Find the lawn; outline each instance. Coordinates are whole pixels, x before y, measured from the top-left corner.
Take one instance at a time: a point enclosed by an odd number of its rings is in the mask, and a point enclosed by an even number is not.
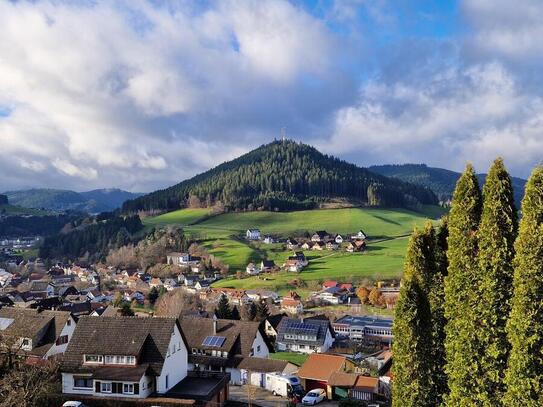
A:
[[[308,356],[307,354],[296,353],[292,352],[278,352],[274,353],[270,353],[269,356],[270,359],[282,360],[290,362],[298,366],[302,366],[305,362],[307,360]]]
[[[202,219],[210,215],[213,211],[209,208],[189,208],[185,209],[181,209],[176,211],[170,212],[154,217],[148,217],[143,220],[144,225],[158,225],[175,224],[179,224],[184,226],[189,225]]]

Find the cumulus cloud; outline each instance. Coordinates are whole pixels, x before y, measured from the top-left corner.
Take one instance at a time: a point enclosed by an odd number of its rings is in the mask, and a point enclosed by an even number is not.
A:
[[[173,183],[268,140],[284,125],[277,116],[277,111],[288,111],[287,120],[310,121],[309,113],[327,103],[313,102],[298,108],[287,105],[289,99],[333,87],[345,79],[330,70],[335,38],[322,22],[286,1],[226,1],[200,8],[182,3],[118,2],[114,3],[44,2],[4,2],[0,3],[0,106],[11,107],[0,118],[0,136],[3,146],[0,155],[17,155],[20,160],[10,161],[11,168],[0,172],[0,184],[11,186],[38,186],[42,184],[77,187],[111,185],[147,190]],[[305,77],[325,85],[299,80]]]
[[[323,12],[286,0],[226,0],[215,2],[122,1],[118,2],[45,1],[0,3],[0,190],[43,186],[82,189],[112,186],[144,191],[168,186],[277,137],[283,126],[292,138],[318,144],[322,149],[361,164],[400,161],[418,161],[458,169],[468,160],[484,167],[495,155],[502,154],[517,174],[524,175],[543,156],[541,114],[543,75],[539,37],[543,18],[543,5],[535,0],[525,0],[514,8],[504,1],[464,0],[461,6],[462,23],[467,26],[466,35],[446,38],[402,37],[402,19],[390,14],[394,4],[388,1],[338,0]],[[378,36],[380,30],[394,32],[392,44]]]

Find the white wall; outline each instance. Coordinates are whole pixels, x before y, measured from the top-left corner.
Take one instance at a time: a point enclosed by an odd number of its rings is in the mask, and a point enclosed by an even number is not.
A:
[[[83,374],[62,373],[62,392],[66,394],[72,394],[87,395],[99,397],[112,397],[135,398],[147,398],[154,389],[147,389],[147,383],[154,380],[154,378],[150,376],[143,376],[139,381],[139,394],[108,393],[95,392],[95,381],[108,382],[108,380],[93,380],[93,387],[88,389],[76,388],[73,387],[74,381],[73,376],[86,376]],[[128,382],[113,380],[116,382],[133,384],[135,382]],[[144,382],[146,384],[145,389],[142,390]]]
[[[252,345],[253,353],[253,357],[266,358],[269,356],[269,350],[260,331],[257,331],[257,334],[254,340]]]
[[[73,335],[75,329],[76,323],[72,316],[69,317],[70,326],[67,321],[61,332],[60,336],[68,335],[68,342],[64,344],[56,346],[56,343],[49,349],[44,358],[47,359],[55,355],[60,354],[65,352],[70,341]]]
[[[171,338],[169,348],[169,356],[166,357],[161,374],[157,379],[157,393],[165,393],[187,376],[188,366],[188,351],[176,324],[174,327],[174,333]],[[166,387],[166,376],[168,376],[168,387]]]

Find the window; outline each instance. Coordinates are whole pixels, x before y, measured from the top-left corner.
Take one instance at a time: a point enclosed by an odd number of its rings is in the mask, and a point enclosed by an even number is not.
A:
[[[30,344],[30,340],[26,338],[23,338],[22,343],[22,347],[28,347]]]
[[[260,352],[261,350],[261,346],[259,345],[257,345],[257,352]]]
[[[110,382],[102,382],[101,385],[101,392],[106,393],[111,393],[112,389],[112,386]]]
[[[102,364],[103,362],[103,356],[101,355],[84,355],[84,359],[85,363],[97,363]]]
[[[227,351],[223,351],[222,354],[222,355],[224,358],[228,357],[228,352]]]
[[[71,326],[71,319],[68,319],[67,322],[67,326]]]
[[[113,355],[106,355],[105,358],[105,363],[108,364],[115,364],[130,365],[134,365],[136,364],[136,360],[135,356]]]
[[[192,348],[192,354],[197,354],[197,349],[196,348]]]
[[[56,342],[56,345],[62,345],[68,343],[68,335],[63,335],[58,338]]]
[[[131,383],[124,383],[123,386],[123,393],[128,394],[134,394],[134,385]]]
[[[91,378],[74,376],[74,388],[78,388],[91,389],[93,388],[93,381]]]

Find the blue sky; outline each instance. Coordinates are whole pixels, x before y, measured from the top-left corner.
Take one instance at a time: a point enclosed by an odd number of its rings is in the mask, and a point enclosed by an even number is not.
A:
[[[208,1],[125,0],[116,2],[68,1],[1,2],[0,7],[0,138],[0,190],[34,187],[59,187],[83,190],[101,187],[119,187],[135,191],[148,191],[168,186],[278,137],[283,126],[290,138],[315,145],[322,151],[362,165],[416,162],[460,171],[470,161],[483,173],[496,156],[502,155],[513,175],[526,177],[543,156],[543,3],[537,0],[470,0],[448,1],[378,0],[234,0]]]

